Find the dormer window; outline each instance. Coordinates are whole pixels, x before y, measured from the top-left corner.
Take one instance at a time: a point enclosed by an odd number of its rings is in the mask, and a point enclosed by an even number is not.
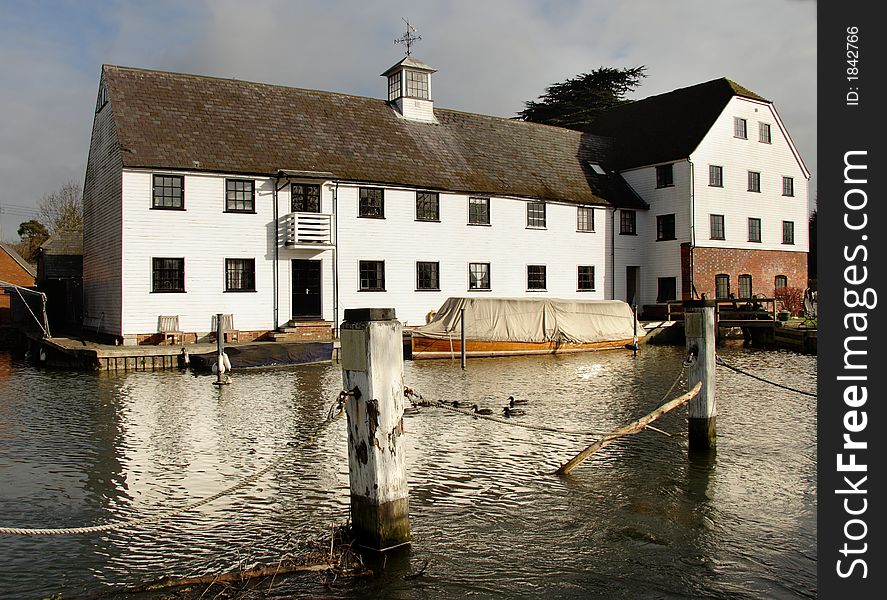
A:
[[[109,101],[107,88],[104,82],[99,87],[96,112],[99,112]]]
[[[429,99],[429,74],[421,72],[405,70],[407,90],[406,88],[406,95],[412,98]]]

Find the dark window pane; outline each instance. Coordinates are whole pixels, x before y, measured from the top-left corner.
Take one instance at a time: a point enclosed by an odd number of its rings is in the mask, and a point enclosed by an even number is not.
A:
[[[295,183],[291,185],[291,208],[292,212],[302,212],[319,213],[321,209],[320,202],[320,185],[312,184],[297,184]]]
[[[594,277],[594,266],[578,266],[578,274],[577,289],[581,291],[589,291],[594,290],[595,286]]]
[[[760,173],[756,172],[748,171],[748,191],[753,192],[761,192],[760,181]]]
[[[184,292],[184,258],[152,258],[152,292]]]
[[[527,227],[537,227],[544,228],[546,225],[546,208],[544,202],[529,202],[527,205]]]
[[[673,165],[671,164],[658,166],[656,168],[656,188],[670,187],[674,185],[673,174]]]
[[[415,98],[425,99],[429,99],[429,92],[428,88],[429,74],[412,71],[405,71],[406,75],[407,92],[407,96]]]
[[[183,194],[184,180],[183,176],[153,175],[152,207],[160,209],[184,209]]]
[[[748,241],[757,242],[761,241],[761,218],[748,218]]]
[[[546,265],[527,265],[527,290],[542,290],[546,289]]]
[[[417,262],[417,282],[416,287],[420,290],[439,290],[439,262]]]
[[[739,276],[739,298],[750,298],[752,295],[752,276],[750,275],[744,274]]]
[[[577,231],[594,231],[594,209],[591,207],[578,207],[577,212]]]
[[[255,184],[253,180],[248,180],[226,179],[226,211],[231,212],[255,212],[255,206],[254,202],[255,194]]]
[[[416,220],[436,221],[439,220],[439,194],[431,192],[416,192]]]
[[[672,240],[676,239],[675,232],[675,214],[669,214],[667,215],[661,215],[657,216],[657,241],[668,240]]]
[[[226,259],[226,291],[255,291],[255,259]]]
[[[724,274],[720,274],[715,276],[715,292],[716,298],[728,298],[730,293],[730,284],[729,275]]]
[[[381,188],[359,188],[359,216],[363,217],[384,218],[384,190]]]
[[[384,261],[359,261],[359,266],[360,290],[367,291],[384,291],[385,287],[385,282]]]
[[[489,263],[469,263],[469,290],[487,290],[491,289],[490,284],[490,267]]]
[[[709,173],[710,179],[709,185],[713,187],[723,187],[723,170],[722,166],[714,165],[710,165],[710,169]]]
[[[636,215],[635,211],[627,210],[620,210],[620,234],[636,234]]]
[[[722,240],[725,239],[724,220],[724,215],[711,214],[710,217],[710,238]]]
[[[790,221],[783,221],[783,244],[794,244],[794,223]]]
[[[486,225],[490,224],[490,202],[489,198],[481,198],[471,197],[469,200],[469,224],[481,224]]]

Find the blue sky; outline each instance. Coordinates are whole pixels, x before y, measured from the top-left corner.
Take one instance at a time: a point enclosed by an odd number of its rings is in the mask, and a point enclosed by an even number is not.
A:
[[[725,76],[774,101],[812,175],[811,196],[815,195],[816,151],[816,3],[809,0],[685,0],[676,3],[647,0],[567,0],[405,1],[193,0],[129,0],[32,2],[0,0],[0,114],[4,115],[0,136],[0,240],[15,241],[18,224],[34,215],[38,201],[66,181],[83,182],[100,67],[105,63],[227,77],[377,97],[385,95],[384,81],[378,75],[403,55],[393,41],[403,33],[403,16],[415,24],[421,36],[413,55],[439,69],[434,85],[435,103],[446,108],[511,117],[529,100],[538,97],[548,85],[602,66],[627,67],[646,65],[648,76],[634,96],[639,98]]]

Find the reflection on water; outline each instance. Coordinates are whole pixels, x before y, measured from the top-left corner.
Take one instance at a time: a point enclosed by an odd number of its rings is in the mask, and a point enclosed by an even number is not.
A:
[[[589,439],[504,426],[429,407],[405,417],[413,542],[409,558],[413,564],[431,561],[424,577],[403,580],[408,565],[391,564],[379,578],[330,590],[298,576],[277,582],[271,595],[414,598],[482,595],[599,598],[815,598],[815,467],[816,425],[815,400],[720,369],[718,373],[718,452],[709,456],[687,456],[685,410],[667,415],[656,424],[674,437],[647,431],[613,444],[562,479],[551,472],[589,443]],[[282,464],[254,485],[190,513],[129,529],[88,535],[32,538],[0,537],[0,598],[88,594],[171,575],[201,575],[278,560],[305,539],[321,535],[348,517],[346,433],[342,420],[323,430],[316,445],[290,452],[287,442],[298,443],[314,434],[342,384],[338,365],[313,365],[278,371],[233,374],[231,386],[216,388],[211,377],[176,372],[93,374],[38,370],[0,355],[0,526],[75,527],[159,514],[220,491],[284,455]],[[649,412],[672,384],[684,356],[680,348],[644,347],[636,359],[623,352],[470,361],[467,372],[451,361],[406,362],[405,382],[430,399],[468,400],[500,410],[508,395],[527,400],[525,422],[574,429],[611,430]],[[719,350],[733,365],[796,388],[815,390],[815,356],[727,348]]]

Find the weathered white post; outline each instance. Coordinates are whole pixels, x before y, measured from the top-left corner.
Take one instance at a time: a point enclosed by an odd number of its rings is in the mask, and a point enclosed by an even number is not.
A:
[[[223,315],[217,312],[216,317],[217,353],[217,361],[216,366],[217,380],[212,384],[217,385],[226,385],[230,383],[229,379],[224,375],[227,369],[230,371],[230,364],[224,350],[224,336]]]
[[[351,504],[351,520],[357,543],[366,548],[383,551],[410,543],[410,535],[408,491],[405,468],[405,447],[403,418],[404,404],[402,329],[393,309],[345,309],[340,334],[344,389],[352,392],[346,403]]]
[[[466,369],[466,336],[465,313],[465,309],[461,307],[460,312],[461,334],[460,332],[461,346],[460,356],[461,358],[461,369],[464,370]]]
[[[702,387],[698,395],[688,403],[688,429],[690,450],[709,450],[716,447],[716,360],[715,356],[716,344],[715,308],[713,300],[685,301],[685,334],[687,351],[693,358],[689,370],[688,384],[691,388],[701,381]]]

